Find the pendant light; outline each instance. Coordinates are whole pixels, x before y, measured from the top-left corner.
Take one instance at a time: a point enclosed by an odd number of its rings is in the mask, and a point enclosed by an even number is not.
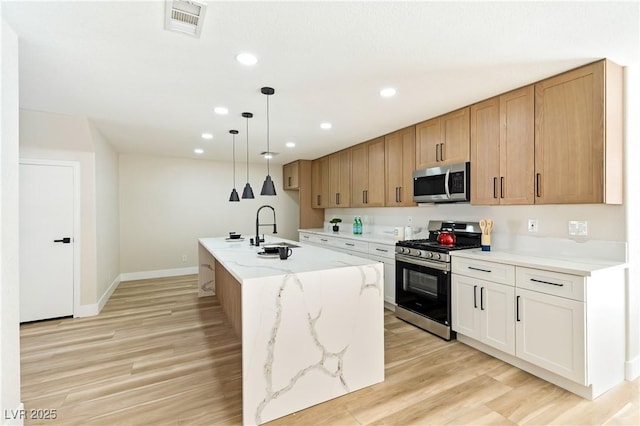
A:
[[[261,93],[267,96],[267,116],[266,114],[267,120],[267,175],[263,184],[261,192],[261,195],[275,196],[276,194],[275,186],[270,176],[269,163],[270,148],[269,143],[269,96],[274,94],[275,90],[270,87],[261,87]]]
[[[253,118],[253,114],[249,112],[243,112],[242,117],[246,118],[246,162],[247,182],[243,190],[242,199],[255,199],[254,194],[249,182],[249,143],[248,128],[248,124],[249,118]]]
[[[229,130],[229,133],[233,135],[233,187],[229,200],[231,202],[238,202],[240,201],[239,196],[236,190],[235,179],[235,162],[236,164],[235,157],[235,135],[239,133],[238,130]]]

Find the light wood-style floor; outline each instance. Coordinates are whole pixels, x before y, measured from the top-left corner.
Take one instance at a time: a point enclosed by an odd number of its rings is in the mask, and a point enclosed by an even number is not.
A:
[[[39,421],[43,424],[218,425],[241,425],[241,371],[240,346],[215,297],[197,298],[197,277],[184,277],[122,282],[99,316],[89,318],[56,320],[21,325],[22,377],[22,398],[26,409],[55,409],[58,419]],[[626,382],[593,401],[588,401],[457,342],[446,342],[399,320],[387,311],[385,317],[385,382],[330,401],[274,421],[272,425],[322,425],[531,424],[541,425],[640,424],[640,381]],[[28,418],[26,424],[39,423]]]

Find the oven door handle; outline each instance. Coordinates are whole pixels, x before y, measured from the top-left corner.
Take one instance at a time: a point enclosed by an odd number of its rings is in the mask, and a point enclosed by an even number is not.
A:
[[[427,267],[438,270],[443,271],[450,271],[450,264],[447,262],[443,262],[431,261],[424,259],[417,259],[406,255],[396,254],[395,259],[402,262],[414,265]]]

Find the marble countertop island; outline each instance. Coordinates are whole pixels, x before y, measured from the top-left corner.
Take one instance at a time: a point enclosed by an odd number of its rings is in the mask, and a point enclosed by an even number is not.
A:
[[[261,424],[308,407],[380,382],[384,379],[383,263],[279,238],[267,237],[266,243],[284,242],[300,246],[292,248],[292,255],[286,260],[258,255],[262,249],[250,245],[247,237],[242,241],[229,241],[224,238],[200,238],[199,243],[199,287],[201,296],[216,295],[236,333],[242,339],[242,372],[243,424]]]

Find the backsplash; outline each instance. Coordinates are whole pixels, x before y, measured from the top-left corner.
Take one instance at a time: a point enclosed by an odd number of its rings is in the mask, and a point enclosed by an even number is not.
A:
[[[492,235],[492,249],[515,251],[536,255],[543,254],[547,256],[590,258],[597,256],[608,260],[625,261],[627,257],[627,250],[624,207],[620,205],[538,205],[516,206],[474,206],[462,203],[399,208],[346,208],[325,210],[325,230],[331,231],[331,225],[327,222],[335,217],[341,218],[340,233],[352,233],[353,216],[361,216],[364,233],[384,236],[393,238],[395,228],[408,226],[410,221],[413,231],[413,238],[426,238],[426,227],[429,220],[478,221],[483,218],[493,219],[495,224]],[[584,237],[569,236],[567,223],[571,220],[587,221],[588,236]],[[529,219],[538,220],[538,233],[528,233],[527,225]]]

